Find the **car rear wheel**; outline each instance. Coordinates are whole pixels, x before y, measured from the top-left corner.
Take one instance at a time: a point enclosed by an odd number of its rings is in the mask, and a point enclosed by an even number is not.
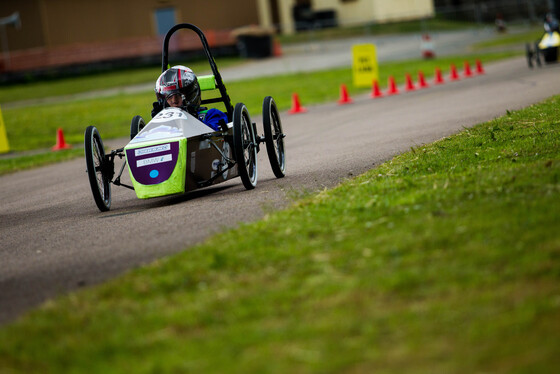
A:
[[[263,105],[263,122],[265,142],[268,156],[274,175],[278,178],[284,177],[286,168],[285,158],[284,139],[285,135],[283,132],[280,118],[275,101],[271,96],[267,96],[264,100]]]
[[[130,131],[130,139],[132,140],[145,126],[145,122],[141,116],[137,115],[135,116],[134,116],[131,122]]]
[[[238,168],[238,172],[246,189],[252,189],[256,187],[258,174],[257,165],[257,145],[255,139],[254,126],[253,126],[247,109],[245,105],[241,103],[237,103],[234,109],[233,116],[233,139],[234,153]]]
[[[109,162],[106,157],[102,140],[98,131],[94,126],[87,126],[85,133],[85,154],[87,170],[90,185],[95,202],[100,211],[109,211],[111,204],[111,192]]]

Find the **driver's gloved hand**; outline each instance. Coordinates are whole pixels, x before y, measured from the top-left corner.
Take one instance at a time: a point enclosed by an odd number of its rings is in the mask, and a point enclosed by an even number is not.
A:
[[[227,124],[226,124],[225,120],[221,119],[218,122],[218,124],[222,131],[227,132],[228,130]]]
[[[153,119],[163,108],[163,106],[161,102],[159,101],[155,101],[157,102],[153,102],[153,108],[151,112],[151,115]]]

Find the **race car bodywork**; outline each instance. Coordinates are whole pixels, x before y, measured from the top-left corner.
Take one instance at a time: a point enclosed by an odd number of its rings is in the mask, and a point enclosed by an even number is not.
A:
[[[137,198],[147,198],[182,193],[193,190],[201,186],[225,181],[228,177],[238,176],[236,164],[228,170],[228,161],[231,157],[231,145],[221,136],[212,136],[213,130],[186,112],[178,108],[166,108],[148,123],[124,148],[130,175]],[[233,126],[229,123],[228,130]]]

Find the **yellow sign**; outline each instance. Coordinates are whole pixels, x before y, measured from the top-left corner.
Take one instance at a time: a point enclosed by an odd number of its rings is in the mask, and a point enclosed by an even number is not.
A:
[[[372,87],[373,80],[378,80],[378,68],[375,44],[362,44],[360,45],[354,45],[352,49],[353,57],[353,84],[357,87]]]
[[[9,152],[9,146],[4,123],[1,110],[0,108],[0,153],[4,153]]]

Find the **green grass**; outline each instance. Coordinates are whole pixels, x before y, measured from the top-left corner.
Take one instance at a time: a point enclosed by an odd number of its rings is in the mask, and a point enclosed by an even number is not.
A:
[[[22,151],[47,148],[55,144],[56,136],[56,128],[63,128],[66,142],[77,145],[83,143],[83,134],[87,125],[96,125],[100,130],[103,138],[107,139],[126,136],[130,130],[130,121],[134,115],[139,114],[146,118],[150,117],[151,104],[153,100],[153,94],[144,93],[101,98],[36,106],[32,107],[3,110],[4,120],[11,149],[15,151]]]
[[[560,215],[560,95],[539,104],[517,111],[425,146],[418,147],[338,187],[300,200],[284,211],[267,214],[263,221],[239,226],[185,252],[140,269],[100,286],[51,301],[0,331],[0,365],[5,373],[129,373],[195,372],[200,373],[473,373],[552,373],[560,366],[560,237],[557,232]]]
[[[150,118],[151,105],[154,99],[153,91],[149,90],[145,92],[92,99],[72,100],[51,104],[37,105],[32,107],[3,109],[3,115],[11,150],[16,151],[24,151],[49,148],[55,144],[57,127],[63,128],[66,142],[79,146],[83,143],[83,133],[88,125],[95,125],[99,129],[103,139],[121,138],[126,136],[129,132],[131,118],[138,113],[146,119]],[[350,67],[324,71],[285,75],[227,83],[228,92],[234,103],[240,101],[245,103],[253,115],[261,114],[262,108],[262,101],[265,96],[272,95],[282,111],[291,107],[292,92],[297,92],[303,105],[309,105],[331,101],[338,99],[340,85],[345,83],[352,95],[368,92],[370,89],[357,89],[352,86],[352,75]],[[422,70],[428,78],[433,74],[436,66],[440,66],[444,72],[448,71],[450,64],[454,63],[460,68],[464,59],[470,59],[474,64],[474,56],[454,56],[430,60],[414,60],[380,64],[380,86],[385,87],[389,76],[394,76],[399,84],[404,82],[406,71],[416,76],[417,71]],[[513,56],[510,51],[476,56],[485,63]],[[5,159],[0,159],[0,174],[11,170],[5,163]],[[18,161],[10,160],[14,166]],[[24,167],[16,165],[18,170]]]
[[[523,46],[526,43],[533,43],[536,41],[541,39],[544,33],[542,25],[533,27],[529,30],[517,33],[508,33],[500,35],[492,39],[476,43],[472,45],[473,50],[478,51],[486,49],[501,47],[507,47],[519,45]],[[521,46],[519,50],[524,51]]]
[[[31,154],[27,154],[16,157],[9,157],[0,159],[0,175],[22,170],[38,167],[73,159],[79,157],[84,157],[84,152],[83,148],[75,148],[70,150],[65,150],[54,152],[31,152]]]
[[[50,80],[44,80],[32,83],[0,86],[0,103],[4,104],[17,101],[39,99],[49,97],[69,95],[107,89],[132,86],[142,84],[150,83],[154,84],[161,71],[161,66],[155,66],[141,68],[118,70],[108,72]],[[197,60],[188,63],[189,67],[198,74],[206,74],[210,73],[208,62]],[[244,63],[244,61],[238,58],[220,58],[220,67],[230,66]]]
[[[379,23],[374,23],[362,25],[314,30],[304,30],[292,35],[280,35],[278,38],[281,43],[295,43],[304,42],[310,40],[327,40],[338,39],[362,35],[380,35],[410,33],[463,30],[467,28],[475,28],[480,26],[471,22],[455,21],[442,19],[437,17],[418,20],[397,22]]]

